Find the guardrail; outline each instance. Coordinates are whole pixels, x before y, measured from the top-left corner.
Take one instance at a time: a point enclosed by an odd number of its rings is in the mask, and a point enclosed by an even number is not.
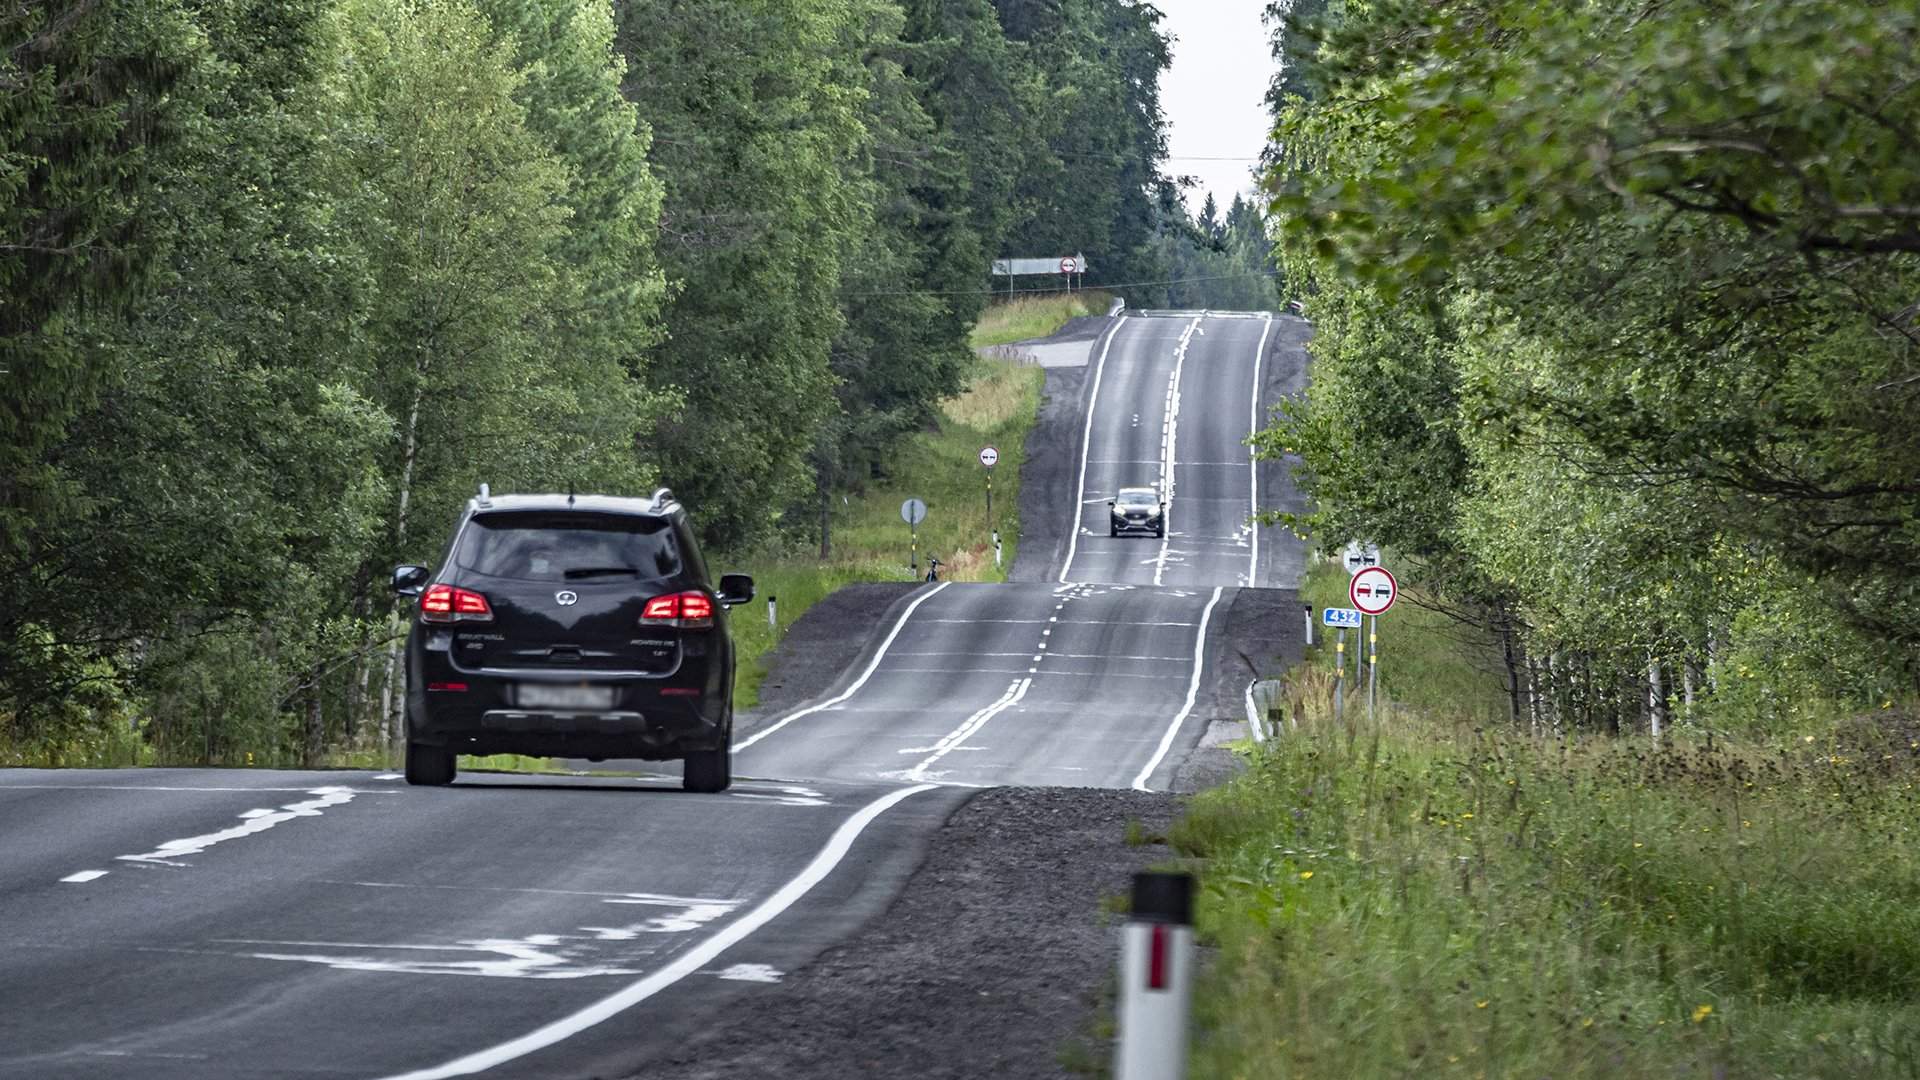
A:
[[[1288,723],[1285,684],[1282,680],[1268,679],[1256,679],[1249,683],[1245,695],[1245,708],[1249,730],[1256,742],[1283,734]]]

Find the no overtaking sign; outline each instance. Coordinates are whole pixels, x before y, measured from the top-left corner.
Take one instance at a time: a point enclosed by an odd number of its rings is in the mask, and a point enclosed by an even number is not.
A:
[[[1370,566],[1362,569],[1351,578],[1349,595],[1352,606],[1365,614],[1376,616],[1382,614],[1392,607],[1397,599],[1398,591],[1397,581],[1391,573],[1382,567]]]

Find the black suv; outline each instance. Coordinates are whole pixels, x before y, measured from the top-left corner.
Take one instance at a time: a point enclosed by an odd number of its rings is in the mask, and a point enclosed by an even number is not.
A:
[[[730,786],[734,657],[724,609],[753,599],[752,578],[729,574],[714,589],[681,505],[663,488],[650,499],[562,495],[490,496],[485,485],[464,510],[437,571],[406,564],[393,571],[393,590],[419,599],[407,643],[406,778],[411,784],[438,785],[452,782],[458,753],[684,760],[683,786],[689,791],[718,792]]]

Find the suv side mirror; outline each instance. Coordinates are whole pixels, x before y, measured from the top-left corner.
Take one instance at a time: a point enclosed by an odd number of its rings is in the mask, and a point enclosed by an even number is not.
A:
[[[415,565],[399,565],[393,572],[391,580],[392,591],[399,595],[418,596],[422,593],[430,575],[428,568]]]
[[[1117,504],[1116,500],[1108,500],[1107,503],[1110,509],[1115,509]]]
[[[723,606],[731,607],[751,601],[755,594],[754,583],[751,576],[743,574],[723,574],[720,579],[718,597]]]

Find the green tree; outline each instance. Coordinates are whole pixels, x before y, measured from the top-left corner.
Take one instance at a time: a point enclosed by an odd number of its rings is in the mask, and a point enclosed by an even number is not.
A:
[[[626,90],[655,136],[652,163],[665,188],[659,259],[677,291],[664,311],[670,337],[647,355],[651,385],[680,395],[685,404],[644,443],[666,481],[694,507],[708,540],[736,544],[765,534],[783,510],[813,488],[806,458],[835,402],[827,349],[841,327],[837,299],[844,255],[867,210],[848,175],[862,148],[864,87],[836,85],[837,50],[848,38],[850,7],[839,0],[782,3],[717,0],[632,0],[618,10],[619,48],[628,63]]]

